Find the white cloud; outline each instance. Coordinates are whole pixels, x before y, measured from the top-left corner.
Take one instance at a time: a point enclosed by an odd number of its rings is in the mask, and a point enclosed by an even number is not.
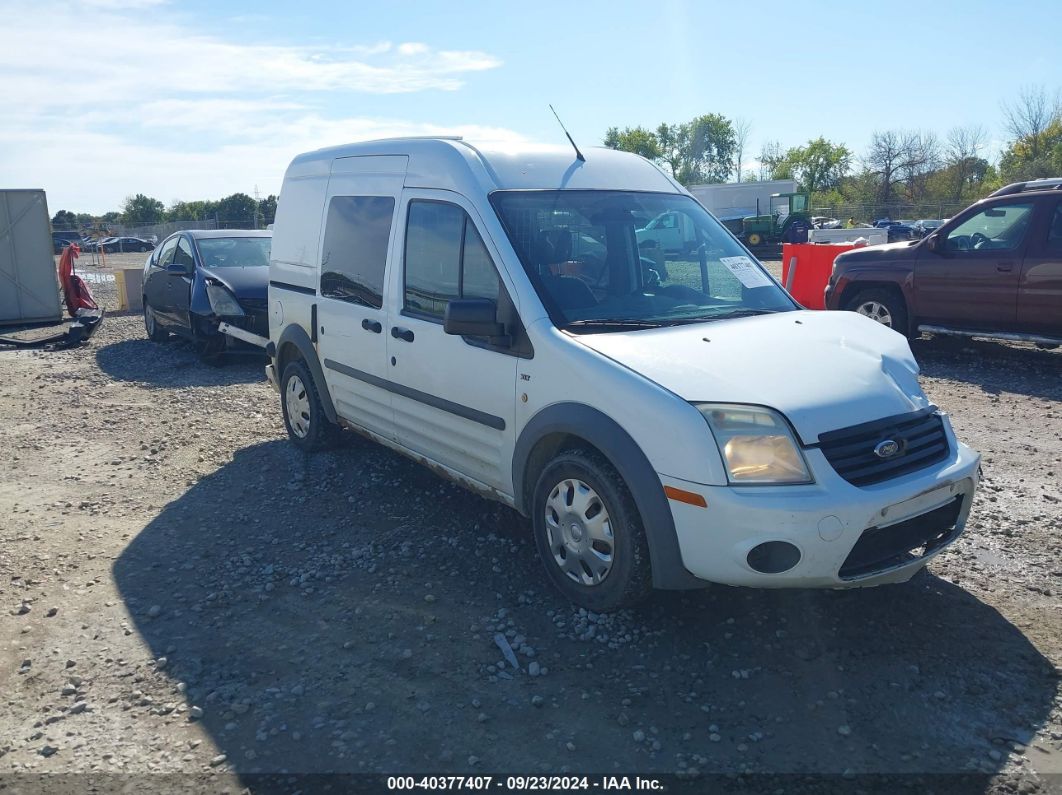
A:
[[[61,209],[99,213],[119,208],[124,197],[139,191],[160,199],[168,205],[178,199],[218,198],[239,191],[252,193],[256,186],[262,195],[279,192],[284,171],[294,156],[304,151],[356,141],[399,136],[460,135],[481,144],[513,145],[530,143],[521,135],[508,129],[473,125],[446,126],[414,123],[401,120],[354,117],[330,119],[310,114],[263,121],[254,133],[241,138],[235,135],[219,146],[181,148],[152,145],[121,135],[104,133],[85,128],[39,133],[32,140],[20,133],[10,134],[0,127],[0,170],[5,174],[5,187],[43,187],[47,192],[51,212]]]
[[[459,90],[470,75],[500,67],[500,59],[486,52],[442,49],[418,42],[371,42],[350,47],[245,42],[238,29],[224,36],[185,23],[168,9],[166,0],[15,0],[4,3],[5,33],[0,55],[0,103],[9,111],[0,117],[0,170],[7,185],[45,186],[53,211],[62,208],[94,212],[114,209],[128,193],[145,192],[169,202],[174,199],[214,198],[258,185],[262,193],[278,192],[284,167],[296,153],[323,146],[390,135],[462,134],[507,142],[523,140],[513,131],[468,125],[448,127],[366,115],[328,114],[329,105],[349,105],[349,96]]]
[[[175,93],[196,95],[220,93],[343,91],[357,93],[384,94],[460,89],[467,75],[500,67],[500,59],[485,52],[435,49],[419,43],[394,44],[383,42],[354,47],[257,44],[203,34],[199,28],[184,27],[164,14],[128,13],[130,4],[152,0],[80,0],[90,8],[80,15],[60,14],[56,3],[19,3],[5,12],[4,46],[0,50],[0,74],[4,75],[1,92],[8,104],[33,112],[102,102],[139,101],[156,95],[161,87]]]

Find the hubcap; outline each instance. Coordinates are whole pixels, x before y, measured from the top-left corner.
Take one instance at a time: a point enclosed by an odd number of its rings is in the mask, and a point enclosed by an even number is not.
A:
[[[590,586],[600,584],[608,575],[613,565],[614,539],[610,518],[603,502],[597,493],[583,481],[576,479],[565,479],[556,485],[548,497],[545,508],[545,517],[548,545],[556,563],[567,577],[580,584]]]
[[[310,412],[309,397],[302,381],[298,376],[292,376],[288,382],[285,394],[285,408],[290,427],[299,438],[305,438],[309,431],[310,425]]]
[[[893,324],[893,320],[890,310],[883,304],[876,301],[866,301],[858,306],[856,310],[859,314],[863,315],[872,319],[879,323],[891,328]]]

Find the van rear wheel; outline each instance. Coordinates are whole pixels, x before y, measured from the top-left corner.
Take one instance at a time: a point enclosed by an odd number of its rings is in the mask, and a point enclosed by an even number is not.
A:
[[[314,452],[332,447],[337,443],[342,429],[329,421],[324,411],[317,388],[305,364],[300,359],[289,363],[284,369],[280,384],[282,410],[285,426],[291,441],[306,452]]]
[[[561,453],[547,465],[537,480],[532,499],[532,519],[536,546],[551,581],[571,601],[589,610],[606,612],[633,605],[645,598],[651,590],[651,568],[647,542],[639,513],[628,488],[615,468],[601,456],[587,451],[574,450]]]

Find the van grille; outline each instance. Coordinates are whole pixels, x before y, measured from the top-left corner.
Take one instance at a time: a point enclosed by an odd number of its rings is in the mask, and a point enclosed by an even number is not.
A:
[[[887,418],[821,434],[819,438],[820,448],[829,462],[841,477],[856,486],[866,486],[885,481],[929,466],[945,459],[949,453],[949,446],[942,419],[934,406],[916,412]],[[888,441],[895,442],[896,450],[892,455],[881,455],[888,452]]]

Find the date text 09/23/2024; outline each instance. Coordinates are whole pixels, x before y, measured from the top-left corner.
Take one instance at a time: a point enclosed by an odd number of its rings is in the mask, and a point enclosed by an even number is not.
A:
[[[463,791],[559,791],[577,790],[624,791],[657,791],[665,788],[659,779],[636,776],[602,776],[598,777],[576,776],[445,776],[392,776],[387,778],[387,790],[392,791],[414,790]]]

